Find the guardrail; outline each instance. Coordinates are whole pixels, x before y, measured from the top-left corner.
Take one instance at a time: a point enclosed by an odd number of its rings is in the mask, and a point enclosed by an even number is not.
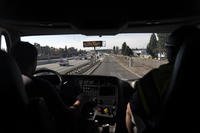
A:
[[[94,60],[96,61],[92,60],[94,61],[86,62],[77,66],[75,66],[71,68],[66,69],[59,71],[60,74],[67,75],[81,74],[90,75],[91,71],[95,68],[95,66],[101,62],[101,60]],[[44,63],[43,62],[40,64],[47,64],[45,63],[47,62],[50,63],[46,60],[45,60],[46,62]]]
[[[41,60],[37,60],[37,65],[42,65],[51,63],[55,63],[59,61],[60,61],[61,58],[55,58],[57,59],[53,59]],[[69,57],[67,58],[62,58],[64,59],[71,60],[75,57]]]
[[[65,71],[61,72],[61,74],[70,75],[74,74],[72,75],[77,74],[82,74],[89,70],[90,69],[98,63],[101,61],[99,60],[98,60],[94,62],[93,63],[89,62],[83,64],[73,68],[69,69]]]
[[[93,67],[90,68],[90,69],[83,73],[85,75],[90,75],[101,65],[102,61],[97,62]]]

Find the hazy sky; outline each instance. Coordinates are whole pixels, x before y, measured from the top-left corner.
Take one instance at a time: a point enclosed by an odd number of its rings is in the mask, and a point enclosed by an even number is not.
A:
[[[96,48],[99,49],[112,49],[114,45],[115,46],[119,46],[120,49],[121,47],[123,42],[126,42],[128,46],[129,46],[132,48],[146,48],[147,44],[149,41],[151,33],[143,33],[139,34],[120,34],[113,36],[101,36],[103,37],[95,36],[76,35],[57,35],[41,36],[23,37],[20,39],[23,41],[27,41],[33,44],[34,43],[38,43],[43,46],[49,45],[47,46],[51,46],[49,47],[64,48],[66,45],[69,49],[69,47],[74,47],[78,49],[93,49],[91,48],[83,48],[83,41],[103,41],[105,42],[105,46],[101,48]]]

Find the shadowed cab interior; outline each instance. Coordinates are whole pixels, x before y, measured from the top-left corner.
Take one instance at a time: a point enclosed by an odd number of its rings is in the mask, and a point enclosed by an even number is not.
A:
[[[176,1],[166,0],[157,2],[155,1],[114,1],[110,3],[102,1],[65,1],[65,3],[56,0],[43,2],[35,0],[25,1],[20,1],[0,0],[0,108],[0,131],[3,133],[13,132],[68,133],[121,133],[184,132],[199,132],[199,111],[198,106],[200,101],[198,92],[199,86],[198,81],[199,67],[198,63],[199,57],[198,46],[200,42],[200,2],[196,0],[184,1]],[[162,66],[169,63],[170,65],[169,54],[167,48],[177,46],[172,42],[178,42],[178,49],[176,49],[176,55],[173,59],[169,79],[166,83],[161,81],[167,75],[157,74],[158,79],[149,80],[146,78],[151,71],[168,68]],[[184,30],[177,34],[176,29],[186,26]],[[150,89],[143,93],[142,86]],[[152,92],[150,88],[158,88],[158,92],[153,89]],[[153,84],[154,80],[158,84]],[[166,90],[161,90],[161,86]],[[158,95],[153,95],[154,91]]]

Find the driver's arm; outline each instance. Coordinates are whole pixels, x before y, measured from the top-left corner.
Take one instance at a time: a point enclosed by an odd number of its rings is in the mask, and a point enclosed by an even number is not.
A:
[[[133,133],[137,132],[138,127],[137,128],[136,125],[138,126],[138,123],[137,119],[134,118],[139,114],[142,115],[140,114],[144,114],[143,103],[142,105],[141,99],[138,93],[138,81],[137,81],[134,86],[135,89],[136,87],[136,90],[132,95],[129,100],[128,105],[127,103],[126,114],[125,120],[126,124],[126,127],[129,133]]]
[[[136,133],[137,131],[134,119],[130,106],[130,103],[127,104],[126,115],[126,119],[125,117],[126,125],[127,129],[129,133]]]
[[[72,108],[70,109],[79,108],[81,104],[80,100],[76,100],[72,106],[69,107]]]
[[[76,100],[73,105],[74,106],[80,106],[81,102],[80,104],[80,100]]]
[[[80,93],[76,98],[76,100],[73,104],[73,105],[69,107],[75,109],[73,108],[77,108],[81,110],[84,104],[88,102],[89,101],[89,97],[85,95],[83,94],[85,93]]]

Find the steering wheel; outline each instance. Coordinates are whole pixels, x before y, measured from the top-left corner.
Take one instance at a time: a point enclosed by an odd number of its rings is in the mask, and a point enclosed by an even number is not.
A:
[[[60,88],[62,86],[63,80],[60,74],[57,72],[53,70],[47,69],[39,69],[41,70],[36,70],[33,75],[33,76],[38,77],[36,76],[44,75],[44,73],[50,73],[54,75],[56,75],[56,77],[57,77],[59,82],[58,85],[55,86],[58,86]]]

